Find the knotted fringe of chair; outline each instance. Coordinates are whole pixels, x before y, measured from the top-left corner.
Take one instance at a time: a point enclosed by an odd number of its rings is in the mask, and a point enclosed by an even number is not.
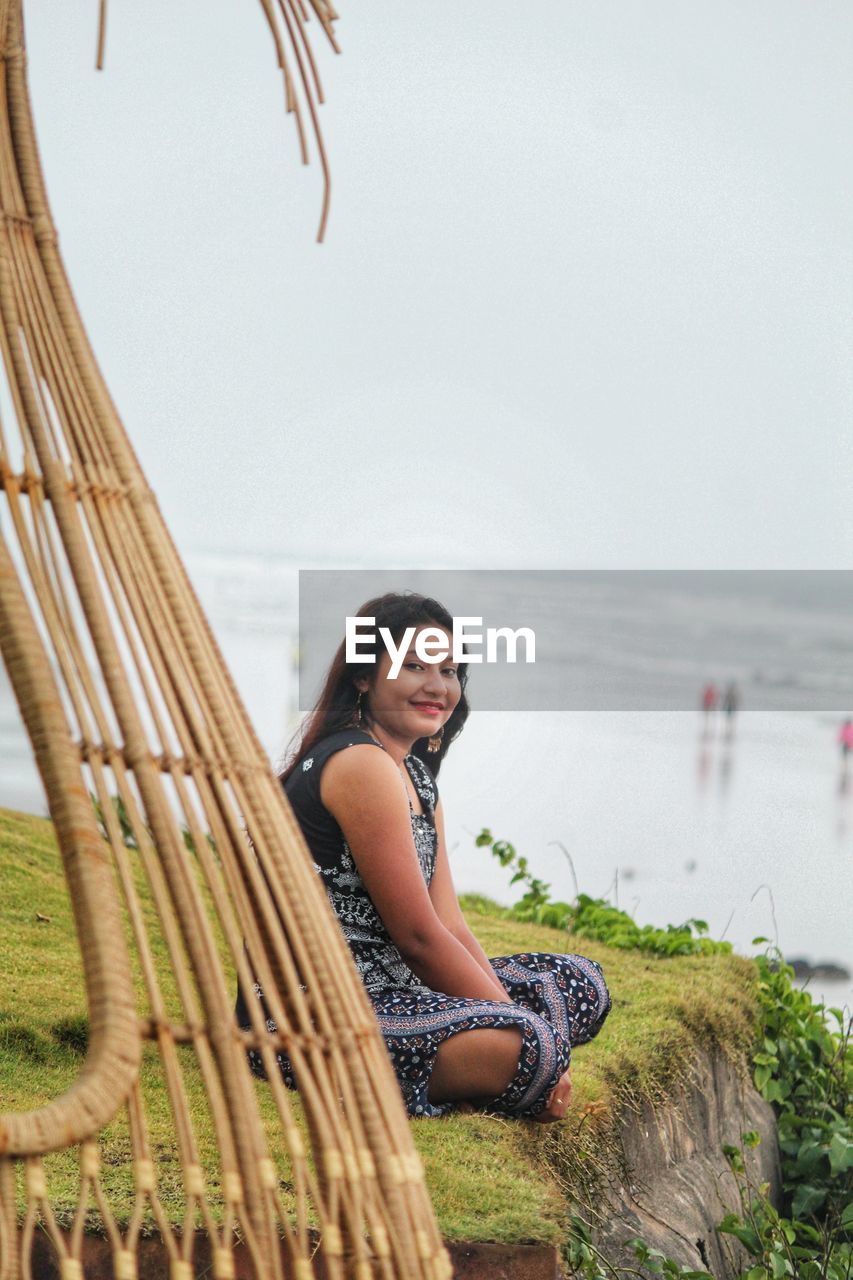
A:
[[[414,1278],[437,1280],[450,1274],[397,1085],[372,1013],[291,811],[263,753],[95,363],[64,271],[46,198],[26,85],[21,0],[0,0],[0,337],[11,405],[0,427],[0,477],[8,542],[0,535],[0,648],[39,768],[58,842],[79,938],[89,1018],[88,1053],[68,1091],[33,1111],[0,1115],[0,1279],[31,1276],[33,1240],[51,1240],[63,1280],[85,1276],[84,1228],[96,1221],[109,1243],[117,1280],[133,1280],[143,1232],[155,1228],[169,1257],[171,1280],[190,1280],[198,1227],[204,1231],[216,1280],[233,1277],[236,1239],[257,1277]],[[99,1158],[106,1125],[126,1125],[131,1211],[117,1217],[109,1202],[119,1171]],[[177,1164],[160,1165],[150,1138],[149,1081],[156,1078],[170,1105]],[[63,1218],[51,1197],[51,1152],[79,1148],[79,1182]],[[240,1034],[233,1015],[236,975],[249,993],[254,978],[262,982],[278,1032],[269,1032],[257,1001],[251,998],[252,1032]],[[274,1056],[285,1049],[300,1081],[299,1097],[285,1090]],[[257,1048],[270,1080],[258,1085],[246,1067],[246,1047]],[[164,1207],[166,1174],[183,1210],[169,1215]]]

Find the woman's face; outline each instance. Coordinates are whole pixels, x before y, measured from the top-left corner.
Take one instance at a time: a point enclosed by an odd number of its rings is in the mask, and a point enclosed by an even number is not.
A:
[[[442,661],[432,658],[424,662],[416,653],[416,641],[422,631],[438,632],[447,640],[443,646],[449,653],[452,648],[451,638],[443,627],[432,622],[418,627],[396,678],[390,678],[391,658],[385,647],[381,648],[375,675],[370,681],[363,678],[356,682],[357,688],[365,690],[367,718],[401,741],[414,742],[417,738],[432,736],[446,723],[459,701],[461,694],[456,663],[449,658]]]

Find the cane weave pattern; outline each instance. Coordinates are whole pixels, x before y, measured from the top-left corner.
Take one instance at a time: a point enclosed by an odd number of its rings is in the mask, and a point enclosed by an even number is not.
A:
[[[263,753],[94,360],[63,267],[42,177],[28,95],[20,0],[0,0],[0,343],[9,392],[0,423],[0,648],[43,783],[74,916],[88,1008],[88,1047],[80,1072],[65,1091],[31,1111],[0,1114],[0,1280],[31,1280],[37,1247],[51,1246],[62,1280],[85,1280],[94,1226],[118,1280],[145,1276],[140,1251],[154,1232],[167,1256],[169,1280],[187,1280],[201,1270],[218,1280],[247,1275],[282,1280],[446,1277],[450,1273],[393,1073],[369,1005],[289,807]],[[304,29],[303,0],[262,0],[304,147],[296,79],[313,122],[319,86]],[[278,1032],[270,1035],[256,1006],[250,1033],[237,1029],[232,1009],[238,975],[246,988],[260,979]],[[167,1102],[175,1149],[168,1154],[151,1142],[153,1080]],[[79,1158],[74,1194],[57,1201],[52,1163],[73,1149]],[[298,1098],[285,1089],[275,1064],[276,1050],[285,1050],[301,1081]],[[254,1082],[246,1063],[249,1046],[260,1052],[270,1083]],[[334,12],[326,0],[311,0],[311,10],[330,37]],[[102,56],[107,10],[102,2],[98,58]],[[112,1208],[119,1184],[131,1209]],[[288,69],[287,40],[298,74]]]

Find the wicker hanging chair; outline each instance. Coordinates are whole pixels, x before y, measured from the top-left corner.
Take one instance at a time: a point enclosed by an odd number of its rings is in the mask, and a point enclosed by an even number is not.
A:
[[[27,90],[20,0],[0,0],[0,339],[11,407],[0,422],[0,648],[45,790],[76,924],[88,1010],[88,1051],[70,1088],[33,1111],[0,1115],[0,1280],[33,1275],[34,1246],[49,1241],[62,1280],[81,1280],[88,1272],[95,1219],[119,1280],[147,1274],[138,1257],[145,1232],[155,1232],[172,1280],[190,1280],[203,1244],[213,1277],[399,1277],[438,1280],[450,1273],[397,1085],[371,1009],[286,800],[257,739],[92,355],[63,267],[45,193]],[[288,107],[297,105],[283,50],[289,37],[312,117],[312,77],[301,0],[262,1],[284,71]],[[164,1210],[162,1152],[154,1149],[141,1063],[167,1097],[175,1139],[169,1175],[177,1187],[183,1214]],[[118,1216],[110,1206],[116,1168],[103,1166],[99,1138],[109,1124],[125,1126],[131,1211]],[[51,1195],[50,1152],[79,1152],[77,1195],[70,1218],[59,1219]],[[254,999],[252,1033],[238,1030],[233,1014],[237,976],[247,991],[260,980],[278,1031],[270,1032]],[[285,1090],[274,1055],[285,1049],[301,1082],[298,1096]],[[270,1083],[256,1083],[246,1064],[250,1045],[260,1053]],[[314,0],[312,10],[329,31],[334,15],[326,0]]]

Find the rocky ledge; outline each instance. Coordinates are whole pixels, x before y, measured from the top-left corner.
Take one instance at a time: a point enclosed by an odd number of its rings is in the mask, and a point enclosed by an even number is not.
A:
[[[772,1107],[761,1098],[744,1073],[719,1053],[700,1053],[689,1080],[657,1108],[646,1103],[640,1112],[626,1117],[620,1126],[621,1174],[611,1185],[596,1242],[604,1255],[616,1266],[633,1258],[625,1246],[628,1239],[638,1236],[685,1267],[708,1270],[717,1280],[734,1280],[746,1255],[731,1237],[719,1237],[715,1227],[726,1213],[741,1208],[737,1184],[722,1149],[724,1144],[742,1146],[742,1134],[753,1129],[761,1136],[759,1146],[745,1153],[748,1173],[754,1184],[768,1182],[772,1201],[778,1205],[781,1197],[781,1175],[776,1125]]]

